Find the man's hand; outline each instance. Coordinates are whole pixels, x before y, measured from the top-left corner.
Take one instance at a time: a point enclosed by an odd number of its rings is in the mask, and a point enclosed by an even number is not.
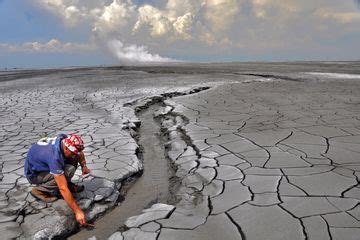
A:
[[[82,175],[85,175],[90,173],[90,171],[86,165],[86,163],[85,156],[83,152],[80,152],[79,158],[79,162],[82,170]]]
[[[54,178],[58,186],[60,192],[66,202],[73,211],[75,215],[75,217],[77,221],[81,225],[86,225],[86,223],[85,216],[83,212],[80,208],[76,203],[68,187],[66,178],[65,178],[64,174],[59,174],[61,175],[54,175]]]
[[[82,175],[85,175],[90,173],[90,168],[89,170],[87,166],[83,166],[85,167],[82,167]]]
[[[86,225],[85,215],[83,211],[81,210],[77,210],[79,211],[75,212],[75,217],[77,222],[81,225]]]

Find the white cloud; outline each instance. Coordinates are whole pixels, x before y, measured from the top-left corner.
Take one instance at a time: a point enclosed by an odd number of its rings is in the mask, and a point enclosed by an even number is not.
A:
[[[12,44],[0,43],[0,49],[4,50],[8,52],[29,52],[50,53],[68,53],[81,52],[92,51],[97,49],[97,46],[93,44],[87,43],[88,44],[78,43],[70,43],[72,42],[63,43],[56,39],[52,39],[49,41],[44,43],[36,42],[38,41],[32,42],[28,42],[21,44],[15,45],[17,44]]]
[[[176,31],[183,39],[187,39],[188,40],[192,38],[190,34],[194,17],[190,12],[188,13],[187,13],[182,16],[176,17],[178,18],[174,21],[173,26]]]
[[[267,20],[280,18],[285,21],[285,18],[289,18],[296,17],[298,13],[302,11],[303,9],[308,3],[303,3],[299,1],[289,0],[252,0],[253,7],[255,16],[259,18],[269,19]]]
[[[322,9],[318,9],[315,14],[321,18],[326,19],[331,19],[339,22],[344,24],[348,23],[359,22],[360,24],[360,14],[358,11],[346,12],[339,12],[335,11],[332,9],[324,8],[320,8]]]
[[[194,26],[194,20],[195,8],[191,8],[192,4],[188,1],[169,0],[164,9],[160,9],[150,5],[146,5],[142,6],[137,9],[137,20],[133,28],[133,34],[137,34],[143,32],[148,32],[151,37],[157,38],[180,39],[184,40],[188,40],[192,38],[192,34],[191,32]],[[193,4],[196,5],[200,4]]]
[[[138,19],[133,29],[134,34],[135,33],[140,30],[143,26],[149,27],[151,36],[154,37],[160,37],[166,34],[170,31],[172,30],[172,24],[168,17],[167,17],[166,13],[154,7],[149,5],[141,6],[138,10]]]
[[[241,1],[235,0],[206,0],[204,5],[205,13],[205,18],[207,22],[211,29],[215,32],[224,30],[228,30],[233,23],[237,20],[237,15],[241,7]]]
[[[74,0],[32,0],[36,5],[60,18],[65,25],[69,27],[75,27],[81,24],[92,24],[97,19],[98,19],[103,9],[109,1],[95,0],[88,0],[84,1]]]
[[[134,17],[136,6],[129,0],[128,1],[122,0],[114,0],[110,5],[105,6],[100,10],[101,14],[95,19],[93,31],[99,34],[104,34],[113,32],[121,29],[127,26]]]
[[[154,0],[147,4],[137,5],[131,0],[32,0],[38,5],[58,17],[65,26],[82,29],[91,29],[89,33],[98,44],[106,44],[111,39],[120,39],[122,44],[129,46],[147,46],[150,51],[160,53],[164,56],[165,48],[170,54],[176,53],[181,54],[178,46],[182,46],[182,54],[219,54],[225,53],[254,55],[252,54],[271,54],[293,52],[297,49],[302,49],[301,53],[307,52],[313,55],[317,50],[320,54],[335,48],[325,42],[334,42],[336,38],[342,38],[346,35],[360,30],[360,14],[355,1],[321,0],[178,0]],[[337,49],[342,48],[354,55],[354,51],[348,50],[346,44],[339,41]],[[120,51],[123,56],[131,56],[125,51]],[[141,49],[137,47],[133,49]]]

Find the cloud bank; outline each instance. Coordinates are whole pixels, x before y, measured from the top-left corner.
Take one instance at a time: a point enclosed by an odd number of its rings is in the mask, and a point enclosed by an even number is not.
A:
[[[65,27],[75,29],[89,29],[89,43],[97,45],[116,50],[114,55],[122,61],[167,61],[171,59],[162,56],[176,56],[185,57],[189,55],[217,56],[221,55],[250,56],[279,55],[319,56],[325,58],[332,56],[359,56],[360,50],[354,50],[355,44],[350,44],[344,40],[351,36],[360,41],[360,36],[354,36],[354,32],[360,32],[360,13],[357,7],[359,0],[353,1],[323,0],[235,0],[153,0],[148,3],[137,4],[131,0],[31,0],[36,6],[56,16]],[[41,49],[47,49],[48,42]],[[71,47],[60,47],[64,50]]]
[[[0,49],[10,52],[26,52],[51,53],[75,53],[79,52],[92,51],[97,49],[97,46],[93,44],[71,43],[72,42],[63,43],[61,42],[57,39],[52,39],[49,41],[44,43],[38,42],[28,42],[21,44],[4,44],[0,43]]]

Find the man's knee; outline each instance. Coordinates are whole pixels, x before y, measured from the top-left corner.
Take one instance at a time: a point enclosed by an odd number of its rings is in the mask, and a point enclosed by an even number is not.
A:
[[[64,174],[68,181],[70,181],[73,176],[74,176],[76,169],[76,167],[70,164],[65,164],[64,170]]]
[[[41,184],[54,181],[54,179],[53,175],[47,172],[39,172],[38,175],[34,176],[35,177],[28,178],[29,183],[32,184],[38,185]]]
[[[49,173],[43,172],[41,172],[38,176],[34,177],[30,182],[31,184],[35,184],[37,189],[43,192],[46,192],[52,194],[57,193],[57,191],[58,187],[53,175]]]

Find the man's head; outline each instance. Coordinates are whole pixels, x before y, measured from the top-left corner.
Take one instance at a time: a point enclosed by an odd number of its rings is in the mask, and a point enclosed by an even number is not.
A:
[[[64,146],[63,150],[66,158],[71,158],[75,156],[80,154],[80,152],[84,149],[84,145],[83,141],[80,136],[73,134],[71,135],[70,135],[66,138],[62,140],[62,142]]]

